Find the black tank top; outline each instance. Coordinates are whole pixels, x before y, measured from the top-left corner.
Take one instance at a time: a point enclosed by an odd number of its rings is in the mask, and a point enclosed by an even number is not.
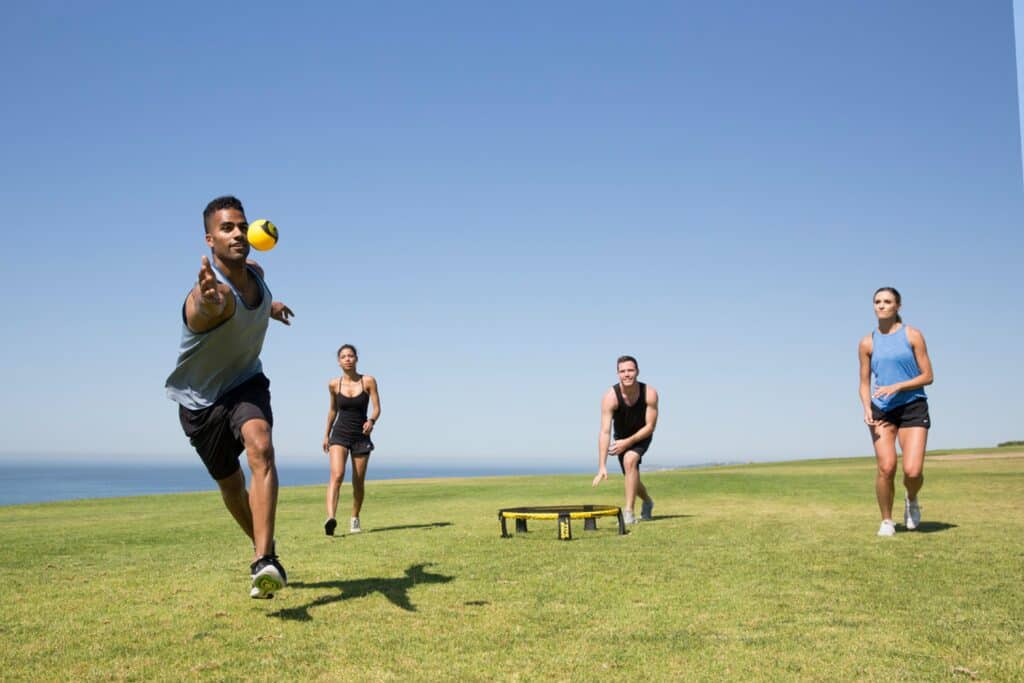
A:
[[[616,439],[628,438],[644,427],[646,423],[646,385],[639,382],[639,399],[631,406],[627,405],[622,394],[620,383],[613,386],[618,403],[617,407],[613,413],[614,434]]]
[[[352,398],[341,394],[341,381],[339,377],[339,390],[335,397],[335,403],[337,411],[337,415],[332,429],[341,433],[357,435],[362,433],[363,426],[367,419],[369,400],[369,395],[360,377],[361,392]]]

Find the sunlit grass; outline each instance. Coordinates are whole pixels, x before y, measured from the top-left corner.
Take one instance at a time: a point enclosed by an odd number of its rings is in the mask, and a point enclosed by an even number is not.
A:
[[[324,537],[321,487],[288,488],[281,493],[278,547],[292,584],[270,602],[248,599],[249,543],[233,526],[216,492],[0,507],[1,567],[8,598],[0,660],[3,680],[693,680],[924,680],[949,679],[1021,680],[1024,657],[1024,458],[926,464],[922,531],[878,539],[870,458],[721,467],[645,474],[656,503],[655,518],[620,538],[608,518],[592,533],[576,521],[571,542],[558,542],[554,522],[530,521],[530,533],[501,540],[497,513],[500,507],[576,503],[622,504],[620,477],[593,491],[589,475],[369,483],[361,536]]]

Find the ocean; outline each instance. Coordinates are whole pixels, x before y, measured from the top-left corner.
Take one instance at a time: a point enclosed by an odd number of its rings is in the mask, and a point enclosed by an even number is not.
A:
[[[217,490],[216,485],[198,459],[180,464],[163,461],[151,464],[128,461],[105,461],[90,463],[81,460],[63,461],[46,459],[33,462],[28,460],[0,460],[0,506],[66,500],[116,497]],[[406,479],[545,474],[585,473],[565,468],[523,465],[515,469],[496,466],[451,465],[445,466],[401,466],[370,462],[366,480]],[[280,486],[326,485],[330,470],[325,460],[322,464],[277,462]],[[351,466],[346,472],[346,485],[350,484]]]

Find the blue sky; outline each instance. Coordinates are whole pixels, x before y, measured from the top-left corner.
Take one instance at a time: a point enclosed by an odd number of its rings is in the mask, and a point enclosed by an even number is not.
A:
[[[0,266],[8,303],[0,403],[7,455],[195,459],[162,388],[178,348],[180,306],[205,252],[200,214],[209,198],[230,192],[244,200],[249,218],[270,217],[282,231],[279,248],[259,256],[275,296],[295,309],[293,327],[272,326],[262,355],[272,390],[281,463],[318,460],[336,348],[347,341],[360,347],[361,369],[379,379],[384,411],[377,433],[377,460],[595,468],[600,394],[615,381],[614,357],[631,352],[662,397],[661,422],[646,462],[663,465],[867,454],[871,451],[857,396],[856,343],[874,325],[870,296],[882,284],[902,290],[905,319],[925,332],[934,365],[931,447],[985,446],[1024,437],[1021,341],[1022,185],[1013,6],[1008,2],[686,3],[377,3],[247,3],[243,14],[227,4],[39,3],[9,7],[0,34],[4,111],[0,195],[9,228]]]

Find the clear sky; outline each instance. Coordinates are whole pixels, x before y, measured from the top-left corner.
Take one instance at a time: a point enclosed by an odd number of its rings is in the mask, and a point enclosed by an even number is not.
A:
[[[1021,216],[1024,205],[1012,2],[401,3],[245,3],[204,3],[44,2],[10,4],[0,31],[2,114],[0,198],[7,227],[0,267],[6,299],[0,404],[5,454],[194,460],[162,385],[176,358],[182,301],[206,252],[200,211],[212,197],[231,192],[244,201],[249,219],[271,218],[282,231],[279,247],[259,257],[273,293],[297,313],[291,329],[272,323],[262,357],[272,390],[280,462],[319,459],[336,348],[347,341],[360,347],[360,370],[377,376],[383,401],[375,458],[393,463],[564,464],[567,469],[595,469],[600,396],[615,380],[615,357],[630,352],[663,398],[659,428],[645,464],[867,455],[870,445],[857,395],[857,340],[874,326],[871,295],[882,284],[902,290],[905,320],[925,332],[934,365],[931,448],[985,446],[1024,436]]]

